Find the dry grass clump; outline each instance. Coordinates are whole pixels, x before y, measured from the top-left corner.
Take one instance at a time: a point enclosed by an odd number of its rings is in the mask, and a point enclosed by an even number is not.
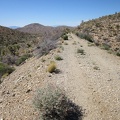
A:
[[[47,72],[52,73],[53,71],[54,73],[57,67],[55,62],[53,61],[52,60],[48,66],[47,71]]]

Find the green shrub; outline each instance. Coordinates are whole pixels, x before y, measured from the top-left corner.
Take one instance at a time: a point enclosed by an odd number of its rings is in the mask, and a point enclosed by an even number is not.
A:
[[[116,55],[119,56],[120,56],[120,52],[117,52]]]
[[[48,66],[47,71],[50,73],[55,72],[55,71],[57,67],[56,68],[56,64],[53,60]]]
[[[59,60],[57,61],[63,60],[63,58],[61,56],[57,55],[55,56],[55,60]]]
[[[68,40],[68,36],[67,35],[63,35],[62,37],[64,40]]]
[[[22,63],[27,59],[31,57],[33,55],[29,54],[26,54],[17,59],[16,64],[18,66]]]
[[[33,101],[33,103],[40,113],[40,116],[41,120],[81,120],[82,116],[82,109],[74,103],[68,99],[64,91],[52,85],[50,86],[45,87],[47,88],[43,88],[39,89]]]
[[[81,53],[81,55],[85,55],[85,53],[83,49],[77,49],[77,53]]]
[[[11,74],[15,69],[14,68],[9,66],[5,64],[0,62],[0,78],[5,74]]]
[[[106,50],[110,50],[111,46],[105,43],[102,44],[102,49]]]

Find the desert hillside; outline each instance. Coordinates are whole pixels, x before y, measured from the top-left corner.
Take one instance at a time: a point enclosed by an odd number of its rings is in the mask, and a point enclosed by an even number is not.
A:
[[[13,64],[8,62],[7,63],[8,59],[14,59],[24,54],[31,53],[32,49],[38,42],[39,41],[35,35],[33,35],[26,33],[20,32],[16,30],[14,30],[1,26],[0,27],[0,61],[2,61],[9,64]],[[14,60],[13,61],[14,63]]]
[[[33,54],[34,47],[41,41],[42,41],[41,37],[39,37],[36,35],[32,35],[28,33],[20,32],[16,30],[11,29],[6,27],[0,26],[0,83],[1,81],[1,77],[5,75],[6,76],[8,75],[16,69],[12,66],[17,65],[17,66],[19,65],[23,62],[28,58],[32,56]]]
[[[3,82],[0,85],[0,118],[6,120],[37,120],[42,118],[39,118],[41,113],[48,116],[43,117],[53,117],[59,118],[56,120],[62,120],[61,117],[66,116],[71,119],[65,119],[68,120],[113,120],[119,120],[120,116],[120,108],[119,110],[120,102],[120,88],[119,90],[120,82],[120,58],[117,56],[108,53],[104,50],[101,49],[96,46],[90,46],[86,40],[80,38],[73,34],[68,34],[68,40],[63,40],[61,37],[57,43],[57,48],[50,51],[48,54],[38,58],[37,57],[33,57],[29,59],[23,64],[16,68],[16,70],[8,76],[4,78]],[[60,94],[55,93],[56,89],[52,86],[56,86],[62,89],[67,95],[70,100],[74,102],[71,107],[67,109],[63,104],[59,104],[67,99],[63,94],[59,97]],[[52,85],[51,89],[44,93],[40,93],[36,98],[36,91],[41,90],[48,85]],[[62,108],[63,113],[59,112],[60,108]],[[82,112],[79,112],[78,109],[80,107]],[[46,108],[45,111],[39,108]],[[49,109],[48,113],[46,109]],[[53,92],[51,94],[52,88]],[[54,107],[51,105],[55,105]]]
[[[118,54],[120,54],[120,13],[114,13],[116,14],[104,16],[97,19],[90,20],[86,22],[83,22],[77,27],[76,32],[84,34],[87,34],[91,36],[93,40],[96,44],[97,45],[103,47],[105,47],[105,49],[109,49],[112,53],[112,51]]]

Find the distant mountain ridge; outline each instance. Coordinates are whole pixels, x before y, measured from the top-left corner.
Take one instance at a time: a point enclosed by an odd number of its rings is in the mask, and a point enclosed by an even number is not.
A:
[[[19,26],[9,26],[8,28],[14,29],[21,28]]]
[[[59,26],[55,27],[49,26],[45,26],[38,23],[33,23],[28,25],[27,25],[21,28],[16,29],[16,30],[27,33],[34,34],[38,34],[44,38],[45,39],[51,39],[51,37],[57,36],[61,37],[60,36],[63,32],[65,29],[73,29],[73,27],[65,26]]]

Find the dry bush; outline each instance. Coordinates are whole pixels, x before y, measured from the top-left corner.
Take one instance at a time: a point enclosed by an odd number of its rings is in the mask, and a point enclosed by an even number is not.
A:
[[[50,61],[52,62],[48,65],[47,71],[51,73],[54,72],[55,72],[55,71],[57,67],[55,62],[54,61]]]
[[[40,113],[40,119],[43,120],[82,120],[82,109],[70,100],[66,95],[64,91],[59,88],[52,85],[51,87],[50,85],[45,88],[40,88],[37,93],[35,97],[33,102],[35,106],[38,110]]]
[[[49,41],[46,40],[44,41],[42,41],[37,47],[34,51],[34,56],[41,57],[43,55],[47,55],[48,54],[50,50],[55,49],[57,45],[55,44],[57,44],[56,41],[52,41],[48,40]]]

